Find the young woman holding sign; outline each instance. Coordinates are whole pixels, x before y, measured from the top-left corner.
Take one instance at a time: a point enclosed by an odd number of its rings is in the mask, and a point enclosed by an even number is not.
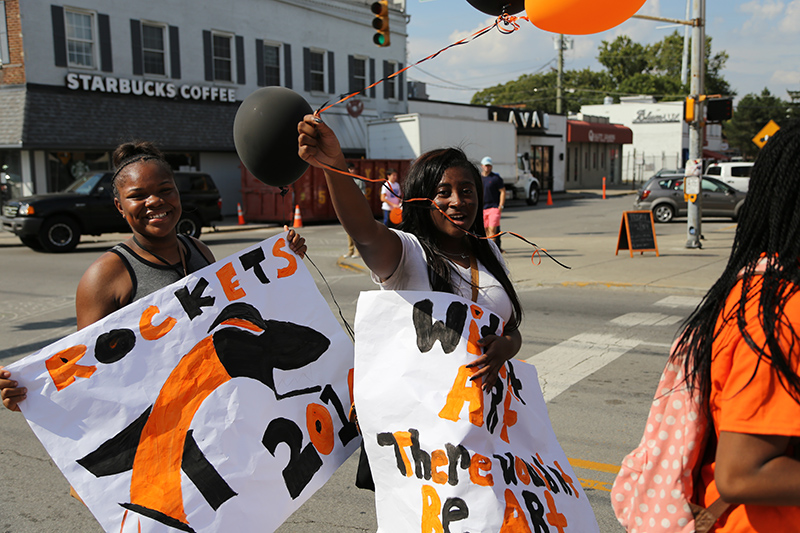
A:
[[[477,369],[472,379],[481,379],[483,390],[491,390],[504,363],[515,356],[521,345],[519,326],[522,309],[496,244],[485,239],[482,211],[482,183],[480,173],[461,150],[451,148],[431,151],[419,157],[411,167],[402,187],[403,205],[403,220],[397,230],[390,229],[374,219],[369,204],[346,170],[347,166],[338,141],[332,130],[317,117],[309,115],[298,125],[300,157],[313,165],[324,169],[332,202],[342,226],[352,238],[375,280],[383,289],[396,290],[444,291],[469,298],[502,318],[506,322],[502,335],[488,335],[480,341],[484,353],[470,364]]]
[[[132,230],[131,238],[106,252],[89,267],[80,280],[76,296],[77,329],[82,329],[134,301],[142,298],[214,262],[214,256],[206,245],[193,237],[177,234],[176,227],[182,213],[180,198],[170,166],[156,147],[150,142],[123,143],[115,150],[113,159],[116,170],[112,182],[115,205]],[[8,371],[0,367],[0,396],[5,407],[14,411],[19,411],[18,403],[25,399],[26,389],[18,387]],[[302,257],[306,250],[304,239],[291,230],[288,235],[289,248]]]

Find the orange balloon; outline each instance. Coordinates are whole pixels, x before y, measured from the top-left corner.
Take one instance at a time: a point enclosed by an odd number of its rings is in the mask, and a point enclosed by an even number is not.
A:
[[[643,0],[525,0],[525,7],[528,18],[534,25],[543,30],[554,33],[576,35],[598,33],[612,28],[622,23],[636,13],[646,1]]]

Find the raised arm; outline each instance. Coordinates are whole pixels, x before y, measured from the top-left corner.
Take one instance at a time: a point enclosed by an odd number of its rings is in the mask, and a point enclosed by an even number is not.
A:
[[[299,156],[313,166],[323,168],[332,202],[338,218],[345,230],[353,239],[366,265],[381,279],[386,279],[395,271],[401,258],[402,244],[397,236],[374,218],[367,199],[347,171],[346,162],[337,138],[331,129],[317,117],[308,114],[298,126]],[[341,170],[336,172],[325,169],[322,165]]]

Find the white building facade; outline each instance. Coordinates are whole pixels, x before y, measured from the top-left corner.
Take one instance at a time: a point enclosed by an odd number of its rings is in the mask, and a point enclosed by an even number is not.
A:
[[[689,128],[687,123],[683,121],[683,102],[656,102],[654,97],[641,96],[639,97],[622,97],[619,104],[591,105],[582,106],[581,113],[575,118],[582,119],[583,115],[605,117],[612,123],[620,124],[630,128],[633,134],[632,143],[622,147],[621,178],[623,182],[641,182],[662,168],[669,169],[682,169],[689,154]],[[705,159],[719,159],[725,157],[718,152],[727,148],[722,137],[721,125],[710,124],[705,127],[704,154]]]
[[[155,141],[175,168],[211,173],[222,193],[224,214],[234,214],[240,197],[240,163],[233,143],[232,124],[240,102],[259,87],[279,85],[300,93],[314,110],[364,88],[403,68],[406,55],[405,4],[390,2],[391,45],[383,48],[373,45],[371,0],[244,0],[225,2],[175,0],[124,2],[108,0],[70,0],[69,4],[32,0],[1,0],[6,41],[0,66],[0,161],[23,194],[58,191],[85,172],[111,169],[110,153],[118,143],[136,138]],[[366,153],[366,121],[408,112],[403,74],[323,113],[325,119],[338,134],[347,157],[359,157]]]

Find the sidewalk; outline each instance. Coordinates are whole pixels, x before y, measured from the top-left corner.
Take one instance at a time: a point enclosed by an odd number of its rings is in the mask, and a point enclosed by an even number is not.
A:
[[[658,255],[654,252],[634,252],[632,258],[629,250],[620,250],[616,256],[614,252],[621,220],[617,217],[612,232],[607,221],[596,232],[549,234],[547,251],[570,268],[561,267],[542,253],[532,256],[532,247],[514,238],[503,237],[504,257],[516,286],[521,289],[555,285],[583,287],[638,288],[642,290],[680,292],[702,296],[719,277],[727,263],[736,227],[735,222],[717,221],[703,225],[702,249],[686,249],[686,223],[656,224]],[[580,199],[602,198],[602,190],[581,190],[552,194],[554,203]],[[362,259],[340,257],[338,263],[340,267],[368,273]],[[615,189],[606,191],[607,197],[631,196],[635,191]],[[516,228],[509,225],[502,229],[529,234],[529,227]]]

